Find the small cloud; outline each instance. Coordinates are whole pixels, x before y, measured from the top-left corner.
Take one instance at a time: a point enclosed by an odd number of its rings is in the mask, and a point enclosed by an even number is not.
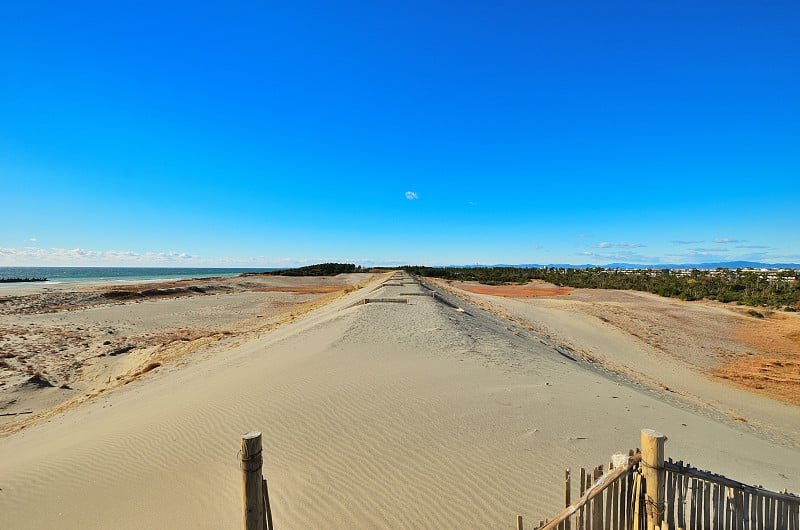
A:
[[[415,200],[419,199],[419,197],[417,193],[412,191],[406,191],[405,194],[406,199],[411,200]]]
[[[672,243],[678,245],[685,245],[702,243],[702,241],[696,240],[673,240]]]
[[[618,243],[602,242],[594,246],[597,248],[640,248],[645,245],[633,243]]]
[[[644,263],[655,264],[660,263],[660,258],[653,256],[646,256],[627,250],[620,250],[622,251],[605,252],[597,253],[589,251],[584,251],[579,254],[584,257],[590,257],[601,261],[612,262]]]
[[[737,245],[736,248],[745,249],[766,249],[770,248],[770,247],[763,245]]]
[[[700,255],[705,256],[720,252],[725,253],[723,252],[728,252],[728,249],[720,248],[689,248],[690,255]]]
[[[716,238],[712,241],[715,243],[723,244],[736,243],[740,242],[739,240],[728,238]]]
[[[32,237],[27,240],[31,242],[36,242],[37,240],[37,238],[36,237]]]

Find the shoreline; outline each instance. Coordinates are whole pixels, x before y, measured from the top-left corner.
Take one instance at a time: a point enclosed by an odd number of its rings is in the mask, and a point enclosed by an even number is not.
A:
[[[0,289],[4,286],[3,277],[10,276],[17,278],[31,277],[36,278],[46,278],[47,282],[37,282],[41,285],[67,283],[98,283],[118,281],[134,282],[151,281],[173,281],[191,279],[201,280],[215,278],[230,278],[249,273],[259,273],[275,271],[279,268],[221,267],[68,267],[0,267]]]

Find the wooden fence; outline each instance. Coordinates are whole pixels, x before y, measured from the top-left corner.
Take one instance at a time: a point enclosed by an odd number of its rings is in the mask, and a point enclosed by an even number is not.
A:
[[[800,497],[786,493],[772,492],[759,487],[747,485],[706,471],[701,471],[681,462],[673,463],[671,459],[664,463],[666,488],[664,519],[666,527],[703,530],[767,530],[771,529],[790,530],[800,530]]]
[[[635,511],[630,499],[639,497],[641,482],[637,479],[641,461],[641,453],[632,450],[627,454],[614,455],[606,473],[602,465],[588,471],[581,468],[578,477],[577,490],[579,495],[575,503],[571,502],[572,494],[572,477],[569,469],[565,471],[564,491],[565,509],[551,521],[540,521],[536,528],[543,530],[600,530],[613,528],[623,530],[634,529],[634,519],[640,515]],[[517,530],[523,530],[522,516],[517,516]]]
[[[664,445],[666,438],[663,434],[646,429],[641,432],[641,450],[613,456],[606,473],[602,465],[589,472],[580,468],[577,487],[578,499],[572,503],[572,476],[570,470],[566,470],[564,482],[565,509],[551,521],[540,521],[537,530],[800,530],[800,497],[787,492],[779,493],[735,481],[707,471],[702,471],[683,463],[664,459]],[[267,483],[262,474],[262,448],[260,431],[242,435],[241,450],[243,530],[274,530]],[[517,516],[517,530],[524,530],[522,516]]]
[[[628,455],[615,455],[607,473],[603,474],[603,465],[589,473],[581,468],[578,487],[579,499],[571,503],[571,475],[568,468],[565,475],[565,509],[551,521],[539,521],[536,530],[800,530],[800,497],[787,492],[779,493],[766,490],[759,486],[750,486],[707,471],[701,471],[683,463],[664,459],[664,444],[666,437],[654,431],[642,430],[642,451],[629,451]],[[517,516],[517,530],[523,530],[523,517]]]

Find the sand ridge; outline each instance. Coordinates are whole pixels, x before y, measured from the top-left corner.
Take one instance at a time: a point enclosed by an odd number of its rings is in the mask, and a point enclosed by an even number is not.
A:
[[[748,309],[716,303],[682,301],[634,291],[575,289],[565,296],[539,297],[510,297],[511,286],[500,296],[477,294],[469,285],[432,279],[432,283],[532,328],[573,349],[591,361],[628,376],[639,383],[688,399],[699,406],[755,428],[764,429],[794,445],[800,444],[800,409],[795,405],[800,375],[792,371],[791,361],[799,354],[791,347],[792,333],[800,323],[794,314],[767,313],[767,319],[757,319],[747,313]],[[736,363],[751,362],[760,367],[776,352],[754,349],[752,341],[743,340],[739,331],[755,325],[762,333],[772,327],[771,318],[790,323],[784,330],[789,339],[782,342],[787,348],[779,353],[783,379],[771,388],[754,390],[770,399],[748,393],[730,385],[730,380],[747,377],[747,372],[730,370]],[[780,335],[771,334],[772,339],[780,342]],[[763,370],[759,375],[759,381],[763,381]],[[483,291],[491,290],[491,286],[484,286]],[[734,375],[719,377],[732,371]]]
[[[557,287],[539,281],[528,285],[488,286],[469,282],[444,282],[439,284],[472,293],[524,300],[530,307],[546,308],[551,313],[566,312],[588,324],[593,316],[608,327],[619,331],[644,347],[656,349],[665,356],[687,364],[708,376],[735,383],[751,391],[795,405],[800,405],[800,314],[707,301],[688,302],[641,292],[592,289],[579,289],[562,292]],[[537,294],[531,294],[531,285]]]

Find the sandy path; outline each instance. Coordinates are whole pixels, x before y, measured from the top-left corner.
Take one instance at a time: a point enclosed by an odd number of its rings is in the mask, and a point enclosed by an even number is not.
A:
[[[497,316],[451,298],[464,312],[425,296],[423,287],[399,281],[388,287],[362,289],[252,341],[206,356],[194,356],[186,367],[165,370],[0,441],[0,528],[237,528],[241,523],[237,450],[241,434],[255,429],[264,431],[265,461],[277,528],[511,528],[517,512],[533,519],[553,516],[560,500],[560,482],[564,467],[605,463],[611,453],[634,446],[642,426],[668,433],[667,455],[773,488],[800,489],[800,453],[708,416],[679,409],[650,395],[604,377],[560,355],[548,341]],[[407,296],[409,304],[374,303],[353,306],[369,293],[370,298]]]

